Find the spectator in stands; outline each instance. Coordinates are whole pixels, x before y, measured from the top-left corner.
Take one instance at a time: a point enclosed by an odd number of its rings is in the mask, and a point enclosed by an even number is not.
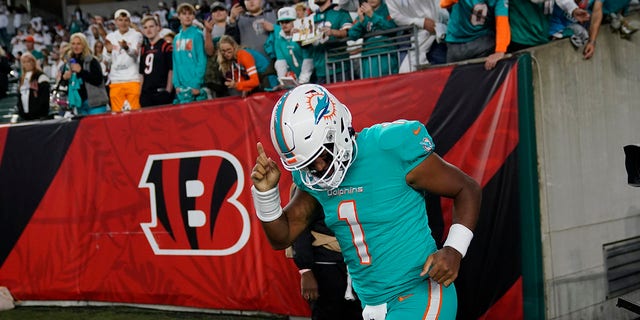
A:
[[[22,70],[19,82],[19,95],[17,107],[20,118],[24,120],[48,119],[49,115],[49,92],[50,86],[48,77],[42,71],[36,62],[36,58],[31,53],[27,52],[20,57]]]
[[[260,86],[259,78],[254,58],[248,51],[241,49],[231,36],[226,35],[221,37],[218,43],[218,62],[220,66],[220,70],[225,78],[225,84],[229,90],[230,95],[246,97],[254,90]]]
[[[175,33],[179,32],[180,28],[180,22],[178,18],[177,7],[178,5],[176,0],[173,0],[167,16],[168,20],[169,28],[170,29]]]
[[[399,68],[399,72],[403,73],[417,70],[418,65],[433,64],[431,65],[441,64],[446,62],[446,52],[447,48],[444,42],[448,20],[448,11],[440,9],[438,0],[387,0],[386,2],[391,17],[398,26],[415,26],[418,30],[416,35],[419,48],[420,55],[416,58],[416,50],[411,50],[407,56],[403,59]]]
[[[51,54],[52,65],[51,66],[51,72],[49,76],[50,79],[58,79],[60,70],[64,64],[62,57],[60,46],[58,45],[59,46],[54,46],[52,51]]]
[[[93,23],[89,27],[87,34],[87,38],[89,42],[90,47],[93,48],[96,42],[100,41],[100,42],[104,43],[107,35],[107,31],[105,30],[104,23],[104,17],[97,15],[93,17]]]
[[[168,29],[163,29],[161,33],[161,37],[165,40],[165,42],[173,44],[173,41],[175,37],[175,33],[172,30]]]
[[[173,75],[172,60],[172,43],[167,43],[159,36],[160,28],[160,24],[155,15],[149,15],[142,19],[143,33],[147,40],[142,47],[141,52],[139,66],[139,71],[142,77],[140,100],[141,107],[172,104],[173,99],[172,91],[173,91],[172,79]]]
[[[7,53],[1,45],[0,48],[0,99],[7,97],[8,85],[8,76],[11,71],[11,65]]]
[[[576,21],[565,16],[558,8],[557,3],[551,16],[549,34],[556,38],[567,37],[571,37],[571,43],[577,48],[583,47],[583,55],[584,59],[590,59],[595,52],[595,46],[600,27],[603,17],[603,0],[593,0],[589,1],[582,1],[579,5],[583,9],[587,9],[590,13],[590,20],[587,25],[583,25]]]
[[[5,4],[3,3],[4,4],[0,4],[0,45],[5,48],[9,48],[8,47],[10,40],[9,35],[7,29],[9,25],[9,15],[8,10]]]
[[[158,8],[152,13],[157,16],[160,23],[161,28],[167,28],[168,26],[168,14],[169,12],[166,6],[165,2],[161,1],[158,4]]]
[[[246,9],[246,13],[239,3],[232,7],[228,23],[225,34],[233,36],[237,43],[241,44],[245,48],[254,50],[258,52],[263,56],[267,57],[264,47],[266,41],[270,33],[273,32],[276,21],[275,13],[271,9],[265,8],[264,0],[239,0],[244,2]],[[261,75],[261,88],[270,88],[278,83],[271,83],[269,76],[276,74],[274,66],[275,61],[271,60],[265,71]]]
[[[493,69],[499,60],[505,56],[510,39],[510,30],[508,14],[508,0],[487,1],[483,0],[442,0],[441,5],[446,8],[452,8],[446,34],[447,50],[447,63],[476,58],[487,57],[484,65],[486,70]]]
[[[275,66],[278,77],[290,76],[297,80],[298,83],[308,83],[312,75],[314,66],[312,53],[310,46],[302,47],[299,42],[293,41],[293,24],[296,19],[296,10],[292,7],[284,7],[278,10],[278,26],[275,27],[274,31],[270,36],[265,45],[265,49],[272,59],[276,59]]]
[[[213,42],[212,44],[215,45],[220,37],[224,35],[227,25],[228,13],[225,4],[218,1],[214,1],[211,6],[211,15],[205,20],[212,22],[212,26],[210,35]]]
[[[105,81],[105,84],[108,80],[108,75],[109,67],[104,58],[104,43],[100,41],[96,41],[93,47],[93,53],[94,57],[98,60],[102,69],[103,77]]]
[[[71,22],[70,22],[68,30],[69,30],[69,34],[78,33],[76,32],[81,32],[83,29],[84,22],[83,22],[81,14],[81,10],[79,15],[75,11],[71,16]]]
[[[384,40],[390,38],[384,35],[369,37],[364,40],[362,64],[361,68],[362,78],[376,77],[398,73],[397,55],[394,52],[396,48],[392,40]],[[383,0],[365,0],[357,10],[358,18],[352,28],[349,29],[349,38],[356,40],[370,33],[392,29],[398,27],[391,18],[387,7]],[[365,57],[372,54],[379,54],[379,56]],[[380,48],[380,46],[388,46],[385,48]]]
[[[246,8],[246,13],[239,3],[235,4],[231,9],[229,20],[225,33],[232,36],[236,42],[240,44],[244,47],[253,49],[265,55],[264,45],[269,33],[273,31],[273,26],[276,22],[276,17],[273,11],[269,9],[265,10],[263,7],[263,0],[240,0],[245,2]]]
[[[528,0],[509,0],[509,23],[511,31],[511,40],[507,51],[512,52],[548,43],[550,39],[549,34],[549,16],[545,12],[545,2],[541,2]],[[588,21],[590,17],[587,11],[578,7],[574,0],[556,0],[556,4],[567,14],[571,16],[577,21],[582,23]]]
[[[324,221],[324,214],[322,210],[315,210],[308,228],[301,233],[293,244],[293,258],[301,276],[301,293],[304,299],[309,302],[311,309],[311,320],[362,320],[362,306],[353,291],[345,262],[344,262],[340,247],[334,234],[326,225]],[[296,188],[294,184],[291,189],[291,199]]]
[[[35,41],[33,36],[30,35],[25,37],[24,42],[26,50],[24,51],[31,53],[36,60],[39,68],[41,69],[42,67],[44,57],[42,53],[39,50],[35,49]]]
[[[139,97],[140,93],[140,76],[138,70],[139,49],[142,43],[142,35],[130,27],[130,20],[131,14],[126,9],[120,9],[115,12],[114,17],[118,30],[107,34],[105,45],[106,50],[105,61],[110,64],[109,81],[109,91],[111,102],[111,111],[120,112],[124,110],[133,110],[140,109]]]
[[[17,31],[16,29],[16,34],[12,37],[11,42],[11,55],[17,58],[18,52],[26,52],[26,46],[24,43],[24,38],[26,37],[23,30],[18,29]]]
[[[206,65],[206,57],[204,45],[203,33],[193,23],[195,16],[195,8],[190,3],[181,3],[177,9],[178,15],[181,25],[181,29],[174,39],[173,48],[173,64],[174,68],[173,73],[173,82],[176,92],[176,97],[173,103],[184,103],[203,100],[207,99],[207,95],[203,88],[203,84]]]
[[[211,6],[211,14],[204,22],[204,44],[207,57],[206,69],[204,77],[205,86],[210,90],[213,98],[228,96],[228,89],[224,83],[225,81],[224,76],[220,70],[218,62],[218,57],[216,47],[219,40],[224,34],[226,27],[228,15],[226,8],[222,3],[216,1]]]
[[[337,45],[336,41],[339,39],[345,39],[348,35],[348,30],[352,25],[352,21],[351,17],[347,11],[340,9],[330,0],[315,0],[315,4],[319,6],[314,15],[314,26],[316,33],[321,37],[313,44],[313,55],[315,74],[317,83],[323,84],[327,82],[326,64],[325,53],[331,48]],[[347,76],[350,71],[342,69],[342,65],[338,64],[335,68],[331,68],[328,75],[334,82],[348,80],[343,78],[343,71]],[[344,65],[348,68],[348,63]]]
[[[99,62],[92,54],[86,37],[83,33],[79,32],[71,35],[70,42],[70,49],[68,52],[68,66],[65,66],[62,79],[69,81],[69,105],[75,107],[77,115],[89,115],[102,113],[106,112],[109,99],[104,83],[102,69]],[[80,101],[73,101],[72,96],[78,97]],[[77,90],[77,92],[72,91]]]

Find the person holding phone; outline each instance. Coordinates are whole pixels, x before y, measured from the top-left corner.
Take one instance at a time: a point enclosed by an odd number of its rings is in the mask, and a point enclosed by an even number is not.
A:
[[[218,61],[221,71],[225,78],[225,84],[229,90],[230,95],[246,97],[255,89],[258,88],[260,83],[258,73],[253,56],[247,50],[241,49],[232,37],[226,35],[221,37],[218,43]]]

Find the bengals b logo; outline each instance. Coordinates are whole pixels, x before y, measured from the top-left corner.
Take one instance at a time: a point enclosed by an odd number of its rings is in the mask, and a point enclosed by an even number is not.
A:
[[[145,235],[156,255],[196,255],[219,256],[232,254],[240,250],[247,243],[250,233],[250,219],[247,209],[237,199],[243,189],[244,175],[239,160],[228,152],[217,150],[200,151],[155,155],[149,155],[138,187],[149,189],[151,210],[151,223],[140,223]]]

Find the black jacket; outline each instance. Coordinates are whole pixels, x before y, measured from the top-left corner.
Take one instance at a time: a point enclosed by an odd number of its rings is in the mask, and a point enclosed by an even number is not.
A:
[[[24,112],[24,107],[22,101],[21,94],[18,95],[18,104],[17,104],[19,116],[24,120],[28,120],[47,119],[49,116],[49,99],[50,85],[48,81],[42,82],[38,82],[38,80],[43,73],[42,72],[34,71],[31,77],[30,82],[28,105],[28,112]]]

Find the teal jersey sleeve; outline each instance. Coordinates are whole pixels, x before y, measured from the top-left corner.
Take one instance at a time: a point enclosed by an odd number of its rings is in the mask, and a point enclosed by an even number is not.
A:
[[[404,167],[405,176],[408,173],[433,152],[435,146],[432,139],[424,125],[417,121],[398,120],[394,122],[379,124],[380,128],[378,131],[378,141],[381,149],[385,150],[389,155],[393,155],[399,158]]]

